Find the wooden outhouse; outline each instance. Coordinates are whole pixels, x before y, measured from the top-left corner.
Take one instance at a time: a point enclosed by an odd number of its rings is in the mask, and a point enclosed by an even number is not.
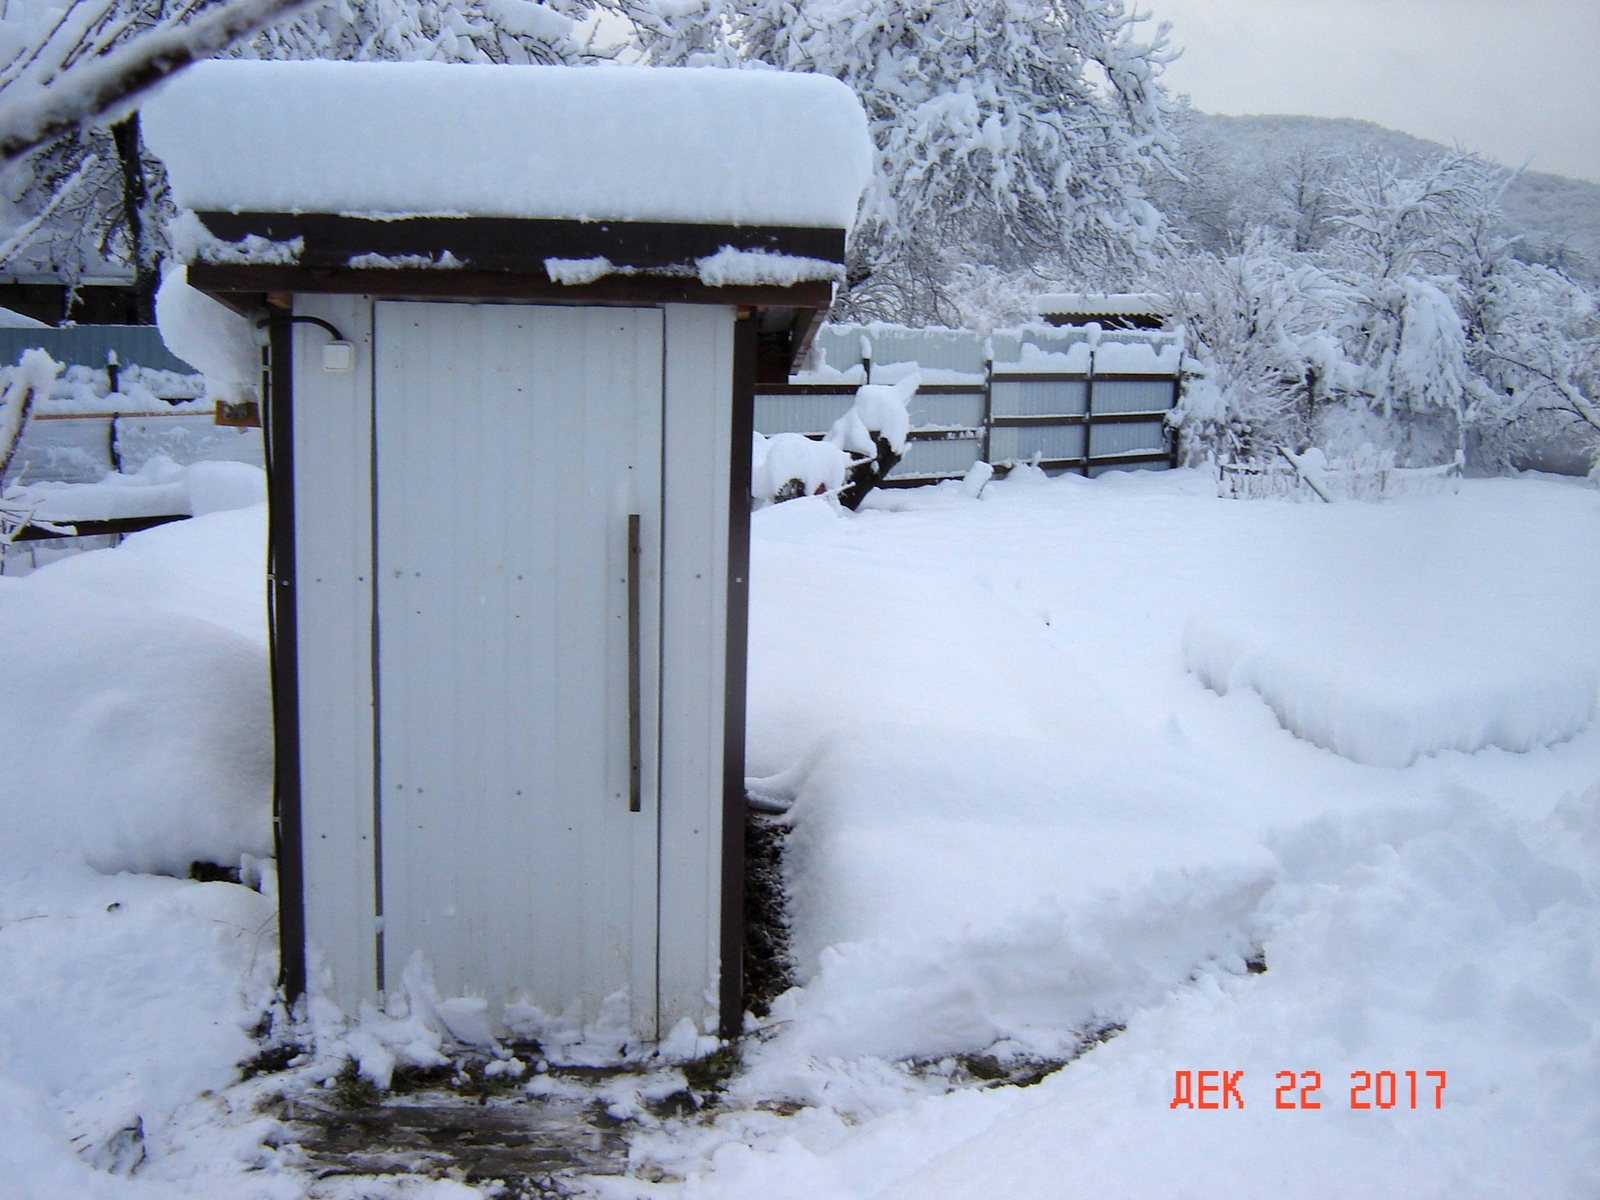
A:
[[[347,1011],[393,987],[415,955],[430,963],[440,992],[571,1013],[594,1019],[604,999],[626,993],[633,1037],[654,1041],[688,1016],[703,1032],[739,1023],[747,532],[752,399],[758,373],[787,374],[827,310],[870,159],[862,112],[843,86],[815,77],[732,71],[231,62],[197,66],[145,107],[146,134],[172,176],[189,282],[260,326],[271,349],[265,397],[271,513],[270,568],[282,945],[288,990],[320,989]]]

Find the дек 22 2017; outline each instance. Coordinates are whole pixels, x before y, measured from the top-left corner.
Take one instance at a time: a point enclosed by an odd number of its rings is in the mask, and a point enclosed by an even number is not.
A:
[[[1352,1070],[1349,1107],[1354,1110],[1428,1107],[1430,1089],[1432,1108],[1440,1110],[1448,1076],[1444,1070],[1369,1071]],[[1244,1109],[1245,1103],[1240,1087],[1246,1072],[1221,1070],[1181,1071],[1175,1071],[1174,1094],[1168,1109]],[[1322,1073],[1312,1070],[1297,1073],[1286,1070],[1275,1074],[1274,1108],[1284,1110],[1315,1110],[1325,1107],[1319,1095],[1323,1087]]]

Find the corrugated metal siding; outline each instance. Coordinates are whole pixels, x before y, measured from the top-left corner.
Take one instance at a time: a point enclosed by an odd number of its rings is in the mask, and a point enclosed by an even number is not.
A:
[[[1138,452],[1165,452],[1167,448],[1165,426],[1160,422],[1132,422],[1094,425],[1091,430],[1090,453],[1092,457]]]
[[[796,432],[806,434],[825,434],[836,420],[850,410],[854,403],[853,395],[759,395],[755,397],[754,420],[756,431],[768,436],[782,432]]]
[[[758,395],[755,399],[755,428],[766,436],[784,432],[796,432],[811,435],[825,434],[854,404],[854,394]],[[968,393],[918,393],[907,407],[912,427],[963,428],[980,429],[984,415],[984,395],[981,390]]]
[[[665,308],[665,372],[663,451],[664,538],[662,586],[662,695],[671,699],[661,710],[659,1031],[665,1033],[686,1016],[701,1030],[714,1027],[720,962],[722,790],[727,607],[728,534],[735,308],[672,304]]]
[[[993,461],[999,462],[1009,459],[1029,459],[1036,454],[1045,459],[1076,459],[1084,455],[1084,427],[1080,425],[1050,426],[994,427],[990,433],[990,456]]]
[[[325,331],[301,323],[293,327],[295,559],[303,893],[307,943],[314,959],[331,971],[331,995],[348,1014],[381,989],[377,960],[379,929],[375,878],[374,711],[372,684],[371,335],[372,303],[364,297],[302,295],[295,297],[295,311],[329,320],[359,347],[353,371],[329,373],[320,364]]]
[[[1176,398],[1176,380],[1139,381],[1097,377],[1094,382],[1093,403],[1095,413],[1165,412],[1172,408]]]
[[[29,421],[5,484],[57,481],[76,483],[94,482],[112,470],[133,471],[159,453],[181,464],[213,460],[237,461],[263,465],[261,430],[217,426],[210,412],[130,417],[53,417]]]
[[[997,416],[1081,415],[1086,411],[1087,385],[1084,381],[1051,381],[1045,380],[1022,382],[995,380],[992,385],[992,414]]]
[[[82,325],[63,328],[33,329],[0,328],[0,365],[16,363],[25,349],[41,347],[55,359],[68,365],[104,367],[108,350],[115,350],[120,363],[188,374],[196,374],[196,369],[171,353],[166,347],[156,327],[133,325]]]
[[[890,477],[964,474],[982,455],[982,442],[975,438],[909,441],[902,461],[890,472]]]
[[[927,427],[980,429],[984,419],[984,395],[981,390],[968,393],[932,393],[920,392],[912,398],[907,408],[912,428]]]

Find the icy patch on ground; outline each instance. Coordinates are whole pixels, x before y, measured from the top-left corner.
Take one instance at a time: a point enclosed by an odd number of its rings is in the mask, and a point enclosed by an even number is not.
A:
[[[1556,657],[1534,648],[1496,645],[1487,637],[1463,638],[1459,629],[1430,627],[1425,620],[1378,626],[1356,614],[1342,614],[1338,620],[1281,618],[1267,623],[1214,615],[1192,617],[1183,634],[1186,665],[1205,686],[1223,697],[1239,687],[1255,690],[1288,732],[1360,764],[1404,768],[1423,756],[1449,750],[1471,753],[1491,746],[1518,753],[1564,741],[1587,727],[1594,719],[1600,678],[1591,664]]]

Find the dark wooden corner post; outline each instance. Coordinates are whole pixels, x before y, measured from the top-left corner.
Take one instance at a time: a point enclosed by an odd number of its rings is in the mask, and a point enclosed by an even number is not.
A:
[[[270,338],[268,377],[263,416],[268,484],[269,514],[267,579],[275,769],[273,807],[276,863],[278,878],[280,947],[280,984],[290,1005],[305,993],[306,981],[298,706],[295,580],[292,369],[292,324],[286,320],[272,320],[269,326]],[[272,307],[273,316],[288,316],[287,308]]]
[[[748,807],[744,787],[748,624],[751,451],[757,352],[760,318],[757,312],[742,309],[735,326],[733,372],[729,507],[725,706],[724,725],[720,994],[719,999],[721,1035],[726,1038],[738,1037],[743,1027],[743,989],[745,838]]]

